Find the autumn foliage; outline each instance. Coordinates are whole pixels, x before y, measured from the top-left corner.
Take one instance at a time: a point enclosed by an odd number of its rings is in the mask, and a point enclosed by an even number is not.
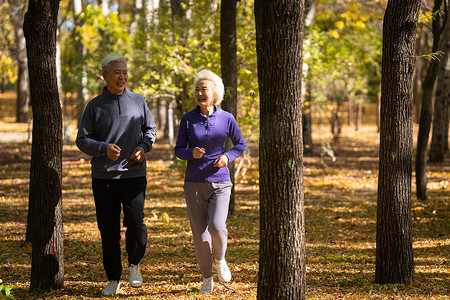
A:
[[[412,285],[379,285],[374,283],[378,153],[378,136],[375,126],[365,124],[358,133],[350,129],[345,129],[339,142],[325,146],[332,138],[327,127],[313,127],[316,155],[304,158],[304,175],[307,271],[307,299],[444,299],[449,297],[450,273],[449,205],[450,197],[450,158],[446,157],[445,163],[429,165],[427,175],[429,179],[429,200],[425,202],[413,198],[412,204],[415,277]],[[244,172],[240,172],[236,180],[236,212],[229,221],[229,244],[227,257],[233,276],[232,283],[225,285],[217,284],[216,292],[206,295],[198,294],[201,278],[196,262],[183,194],[183,166],[172,161],[172,150],[164,140],[158,140],[153,151],[148,154],[148,186],[145,210],[149,236],[148,250],[142,262],[141,267],[145,282],[142,289],[133,289],[127,284],[128,276],[124,273],[124,287],[116,297],[122,299],[256,299],[259,233],[258,148],[254,141],[249,142],[251,157],[244,162]],[[0,273],[1,285],[13,286],[11,293],[16,299],[102,299],[102,290],[106,282],[101,260],[101,246],[91,189],[89,158],[81,153],[72,142],[65,145],[63,151],[63,198],[65,285],[62,290],[30,294],[31,245],[25,242],[31,147],[28,143],[5,142],[0,133]],[[0,132],[26,132],[26,124],[13,125],[0,112]],[[3,108],[4,96],[0,96],[0,103]],[[123,263],[127,260],[123,249]]]

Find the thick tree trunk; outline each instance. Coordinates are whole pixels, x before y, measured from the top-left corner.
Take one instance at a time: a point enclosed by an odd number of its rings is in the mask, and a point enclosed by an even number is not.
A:
[[[236,32],[236,14],[237,10],[236,6],[237,2],[236,0],[222,0],[221,5],[221,25],[220,32],[221,54],[221,70],[222,78],[225,88],[225,96],[221,106],[225,110],[231,113],[236,119],[237,115],[237,55]],[[229,211],[229,216],[233,215],[235,208],[235,162],[233,161],[228,164],[231,180],[233,184],[230,200]],[[227,139],[226,150],[232,149],[233,145],[230,139]]]
[[[303,179],[301,77],[302,79],[302,41],[304,6],[304,0],[265,1],[257,0],[255,4],[256,42],[260,100],[260,223],[259,273],[257,298],[261,300],[305,299],[306,283],[306,273]]]
[[[23,30],[23,6],[19,0],[10,0],[11,14],[11,20],[14,27],[16,46],[15,56],[17,61],[18,67],[17,93],[16,110],[16,122],[27,123],[29,119],[28,112],[29,114],[28,83],[27,54],[26,49],[26,42]]]
[[[32,259],[30,291],[40,290],[59,289],[63,287],[64,278],[62,212],[62,116],[57,83],[56,58],[56,35],[59,0],[47,1],[30,0],[28,10],[25,16],[24,29],[27,42],[31,97],[33,105],[33,131],[32,154],[30,172],[29,208],[27,226],[27,236],[32,243]]]
[[[448,119],[450,100],[450,14],[447,7],[446,16],[446,24],[441,36],[439,49],[445,53],[441,60],[438,72],[437,87],[435,101],[434,117],[432,135],[429,157],[430,162],[441,162],[444,160],[444,156],[446,149],[446,144],[448,150]]]
[[[428,143],[433,111],[432,109],[433,91],[439,67],[439,60],[432,60],[427,71],[427,74],[423,83],[422,105],[421,109],[417,145],[417,149],[415,166],[416,178],[416,191],[418,199],[426,200],[428,199],[426,174],[428,154]],[[441,24],[441,17],[438,15],[434,17],[432,25],[433,31],[433,52],[437,52],[439,48],[439,41],[442,29]],[[439,10],[442,4],[442,0],[435,0],[433,12],[435,12]]]
[[[411,222],[411,189],[413,134],[413,84],[415,37],[421,1],[417,0],[404,1],[400,0],[389,0],[384,17],[383,39],[382,76],[379,170],[377,210],[376,261],[375,279],[376,283],[403,283],[408,284],[412,283],[414,273]]]

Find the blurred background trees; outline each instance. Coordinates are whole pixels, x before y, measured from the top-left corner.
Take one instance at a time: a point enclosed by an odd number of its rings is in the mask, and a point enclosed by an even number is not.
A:
[[[60,6],[58,22],[59,69],[60,97],[63,108],[64,140],[68,142],[76,129],[79,117],[87,101],[99,92],[104,84],[101,78],[100,62],[109,52],[118,52],[125,55],[129,63],[129,89],[145,96],[157,121],[159,139],[177,131],[171,125],[177,125],[181,115],[193,107],[191,87],[194,75],[201,69],[207,68],[222,75],[220,37],[221,1],[213,0],[62,0]],[[306,0],[305,5],[303,88],[304,139],[311,137],[311,123],[327,122],[334,141],[338,141],[343,125],[358,131],[362,121],[376,124],[380,121],[364,118],[368,109],[377,109],[380,97],[382,22],[387,0],[358,1]],[[259,133],[259,97],[256,60],[254,0],[236,1],[237,117],[245,138],[257,140]],[[2,0],[0,4],[0,74],[2,90],[17,90],[17,122],[27,122],[29,101],[24,101],[24,67],[19,23],[25,9],[26,0]],[[437,15],[434,0],[425,0],[423,4],[419,20],[416,44],[416,62],[414,82],[415,123],[419,122],[423,90],[423,82],[429,66],[435,38],[432,25],[437,16],[444,22],[448,17],[448,0],[443,0]],[[433,160],[443,159],[442,149],[448,150],[448,100],[439,101],[439,125],[431,131],[440,135],[434,138],[433,147],[441,152],[433,156]],[[441,80],[435,80],[444,92],[449,83],[445,73],[448,68],[443,65],[448,53],[435,63],[440,65]],[[304,140],[305,150],[311,155],[330,150],[326,144],[313,150],[312,140]],[[439,49],[447,47],[444,39]],[[243,169],[237,166],[237,172]]]

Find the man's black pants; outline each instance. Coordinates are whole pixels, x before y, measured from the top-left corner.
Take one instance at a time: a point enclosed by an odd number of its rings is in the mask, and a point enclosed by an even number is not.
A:
[[[138,178],[116,179],[92,179],[92,185],[94,198],[95,202],[98,227],[101,235],[103,252],[103,262],[108,280],[114,280],[119,281],[122,273],[121,254],[120,240],[121,236],[120,232],[121,228],[120,223],[121,206],[123,206],[124,217],[123,224],[126,228],[126,250],[128,254],[128,263],[137,265],[144,255],[147,242],[147,228],[143,221],[144,217],[144,211],[145,193],[147,181],[145,177],[136,177]]]

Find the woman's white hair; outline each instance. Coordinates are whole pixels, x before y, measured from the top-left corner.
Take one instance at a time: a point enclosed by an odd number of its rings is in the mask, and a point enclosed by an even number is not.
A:
[[[112,53],[108,55],[102,60],[101,66],[103,72],[107,72],[109,69],[111,65],[111,62],[115,61],[119,61],[125,63],[126,65],[126,61],[124,57],[120,54],[114,53]]]
[[[194,81],[193,88],[193,92],[195,95],[195,91],[198,81],[203,80],[207,80],[213,83],[214,105],[218,105],[222,102],[224,95],[224,85],[222,79],[218,75],[211,71],[207,69],[204,69],[199,72],[198,72]]]

